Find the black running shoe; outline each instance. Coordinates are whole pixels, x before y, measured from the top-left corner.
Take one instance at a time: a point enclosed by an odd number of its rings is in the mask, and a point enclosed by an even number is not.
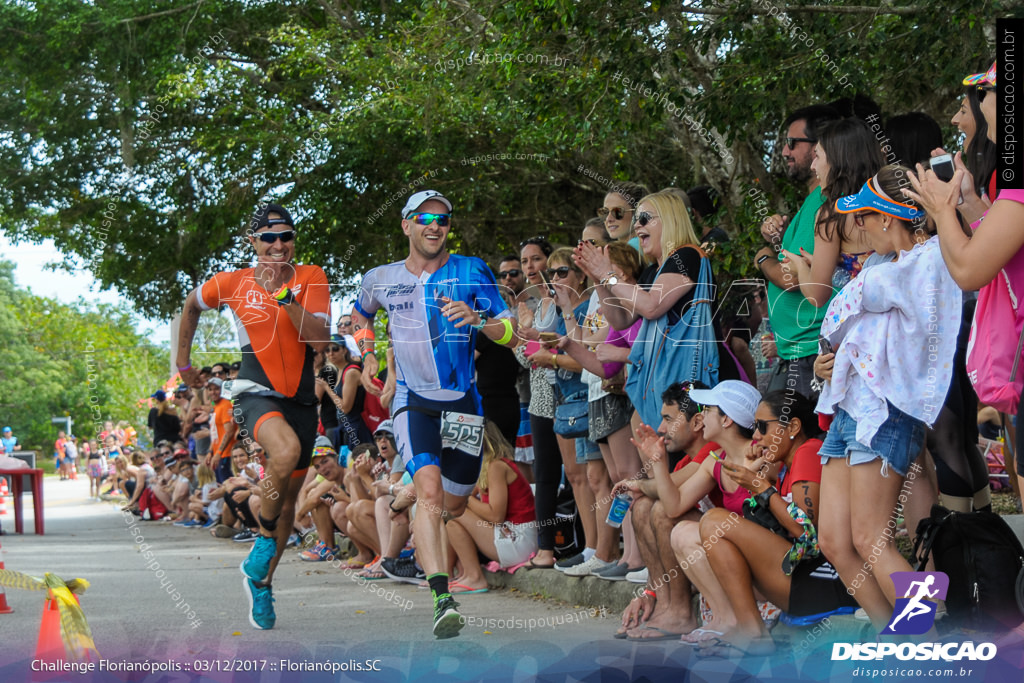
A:
[[[425,578],[425,573],[416,566],[415,561],[413,557],[405,558],[384,558],[381,563],[380,567],[382,572],[388,577],[396,581],[408,583],[415,585],[420,585]]]

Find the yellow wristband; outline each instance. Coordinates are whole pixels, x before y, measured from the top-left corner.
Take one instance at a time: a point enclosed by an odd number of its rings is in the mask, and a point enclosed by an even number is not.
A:
[[[514,334],[511,320],[508,318],[503,318],[502,322],[505,326],[505,334],[495,343],[502,345],[507,345],[511,340]]]

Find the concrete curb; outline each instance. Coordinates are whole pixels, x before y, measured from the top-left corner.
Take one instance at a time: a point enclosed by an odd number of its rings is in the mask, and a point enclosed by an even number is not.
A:
[[[606,609],[608,613],[616,615],[622,612],[636,594],[643,589],[643,585],[620,581],[610,581],[591,576],[578,578],[566,576],[554,569],[533,569],[521,568],[513,574],[505,572],[484,572],[489,586],[495,588],[514,589],[522,593],[560,600],[571,604]]]

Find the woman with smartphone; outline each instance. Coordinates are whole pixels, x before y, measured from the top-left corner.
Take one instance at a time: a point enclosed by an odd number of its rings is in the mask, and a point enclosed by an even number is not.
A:
[[[919,166],[916,174],[909,174],[914,190],[906,190],[905,194],[922,205],[934,219],[943,258],[956,284],[966,291],[973,291],[995,284],[1006,287],[1015,313],[1015,328],[1008,333],[1018,340],[1024,315],[1019,305],[1020,296],[1024,294],[1024,231],[1020,227],[1024,221],[1024,190],[1000,189],[990,208],[971,224],[972,233],[969,237],[961,229],[957,216],[958,204],[967,173],[959,164],[950,182],[944,182],[932,171]],[[981,118],[978,129],[980,134],[984,122],[985,138],[994,145],[997,141],[999,93],[996,87],[996,63],[986,72],[971,75],[964,79],[964,84],[974,89]],[[1017,419],[1016,471],[1019,483],[1024,484],[1024,463],[1019,452],[1019,445],[1024,442],[1024,423]],[[1008,366],[1022,361],[1018,357],[1008,359]]]

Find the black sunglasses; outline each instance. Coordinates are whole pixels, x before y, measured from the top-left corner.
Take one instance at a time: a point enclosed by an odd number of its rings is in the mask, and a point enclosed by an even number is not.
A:
[[[562,266],[562,267],[551,269],[547,269],[546,273],[549,279],[553,279],[557,276],[559,278],[566,278],[572,269],[571,267],[567,266]]]
[[[817,143],[817,139],[808,138],[802,137],[785,137],[786,145],[791,149],[795,148],[796,144],[803,142],[812,143],[812,144]]]
[[[782,420],[778,419],[765,420],[755,419],[754,426],[755,432],[758,432],[762,434],[767,434],[768,424],[770,423],[779,422]]]
[[[330,352],[339,352],[342,348],[338,345],[329,345],[326,350]]]
[[[210,373],[213,377],[223,376],[226,373],[223,371],[214,371]]]
[[[619,207],[614,207],[610,209],[608,208],[602,207],[596,210],[599,217],[604,218],[610,214],[615,220],[622,220],[627,212],[632,212],[632,209]]]
[[[977,85],[977,97],[979,102],[985,101],[984,100],[986,96],[989,92],[995,92],[997,89],[997,87],[993,85],[986,85]]]
[[[506,271],[500,271],[499,276],[503,279],[509,277],[515,278],[520,276],[522,271],[519,269],[511,269]]]
[[[285,230],[276,232],[270,231],[258,233],[254,233],[254,236],[264,243],[272,244],[279,239],[285,243],[292,241],[296,235],[296,230]]]
[[[520,250],[527,245],[539,245],[537,246],[549,245],[548,240],[543,236],[536,236],[525,239],[519,243]]]
[[[637,224],[642,227],[644,227],[652,220],[658,218],[658,217],[645,211],[640,213],[637,217]]]

